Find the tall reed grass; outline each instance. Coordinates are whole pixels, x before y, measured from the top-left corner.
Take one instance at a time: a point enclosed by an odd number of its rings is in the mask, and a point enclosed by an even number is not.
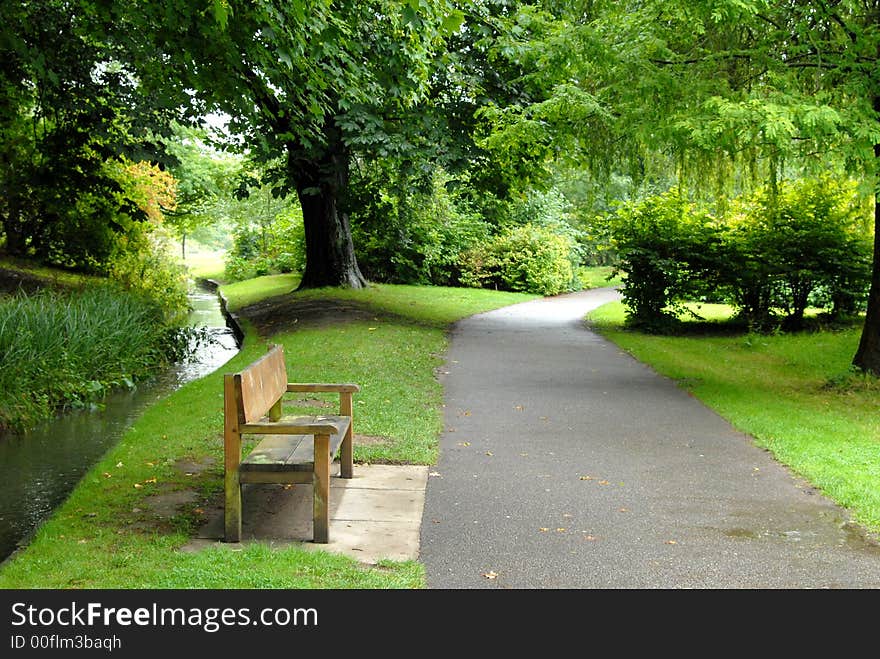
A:
[[[114,387],[127,387],[167,366],[179,348],[174,329],[168,326],[159,307],[142,298],[101,285],[76,291],[60,292],[47,289],[32,295],[21,293],[0,299],[0,427],[21,430],[65,408],[81,407],[97,400]]]

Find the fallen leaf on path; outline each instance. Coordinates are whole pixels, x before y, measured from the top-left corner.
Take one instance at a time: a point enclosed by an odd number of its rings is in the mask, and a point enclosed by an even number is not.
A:
[[[618,512],[629,512],[629,509],[624,507],[618,509]]]
[[[514,409],[518,411],[523,411],[524,409],[525,408],[521,405],[518,405],[514,406]]]
[[[484,453],[488,456],[492,456],[494,454],[490,451],[486,451],[486,453]]]
[[[603,485],[608,485],[610,484],[609,481],[606,480],[602,480],[598,482],[600,483],[598,484]]]
[[[438,472],[429,472],[429,474],[428,475],[432,477],[441,477],[441,474]]]
[[[672,545],[676,545],[678,544],[676,540],[668,540],[667,539],[666,544]]]
[[[461,446],[466,447],[470,446],[470,443],[468,442],[459,442],[458,445]]]
[[[593,480],[593,477],[588,475],[582,475],[584,476],[580,476],[580,480],[584,481]]]
[[[538,529],[540,530],[539,531],[543,533],[544,532],[548,532],[549,530],[549,528],[547,527],[542,527]]]
[[[565,532],[566,530],[566,528],[564,527],[558,527],[560,528],[556,528],[556,532]]]
[[[498,575],[497,573],[493,571],[488,571],[490,572],[483,573],[481,576],[485,577],[487,579],[492,580],[496,579]]]
[[[586,534],[583,539],[589,541],[595,541],[596,539],[596,537],[592,535],[588,534]]]

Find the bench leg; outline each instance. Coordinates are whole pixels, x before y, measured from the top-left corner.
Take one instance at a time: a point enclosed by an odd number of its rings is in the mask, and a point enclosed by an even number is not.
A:
[[[240,542],[241,534],[241,522],[242,514],[240,481],[238,472],[241,458],[241,437],[238,430],[236,394],[233,374],[225,374],[224,379],[224,476],[225,498],[225,542]]]
[[[225,538],[226,542],[240,542],[242,525],[242,512],[241,489],[237,471],[226,472],[225,485]]]
[[[329,500],[330,478],[330,462],[329,435],[315,435],[314,440],[314,469],[313,482],[314,486],[313,501],[313,542],[318,543],[329,543]]]
[[[352,419],[341,445],[340,456],[340,476],[343,478],[353,478],[353,416],[352,393],[343,391],[340,395],[340,414],[348,416]]]

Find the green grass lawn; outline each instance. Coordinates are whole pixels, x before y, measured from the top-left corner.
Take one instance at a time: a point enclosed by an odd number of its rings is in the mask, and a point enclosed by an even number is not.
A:
[[[880,531],[880,380],[851,373],[849,366],[858,344],[861,326],[831,331],[768,335],[744,334],[727,335],[690,333],[686,336],[654,336],[623,330],[624,309],[621,303],[610,303],[589,314],[589,322],[597,330],[649,366],[676,381],[740,430],[753,436],[757,444],[770,450],[776,457],[851,512],[855,520],[875,532]],[[705,316],[717,319],[724,316],[724,308],[704,308]]]
[[[242,351],[217,372],[189,384],[147,409],[106,456],[85,476],[69,498],[38,531],[29,546],[0,567],[0,588],[424,588],[423,565],[414,561],[368,566],[346,557],[295,547],[277,550],[260,543],[238,550],[219,544],[198,552],[181,551],[210,510],[222,501],[222,374],[241,368],[266,352],[266,342],[258,338],[245,319],[246,338]],[[360,461],[431,463],[436,459],[441,420],[442,388],[434,376],[446,347],[446,324],[473,313],[533,298],[525,295],[489,291],[417,287],[378,286],[362,291],[323,290],[303,295],[353,298],[375,310],[377,320],[280,333],[268,340],[284,344],[290,370],[297,380],[357,381],[363,389],[355,398],[356,432],[385,438],[384,444],[356,447],[355,458]],[[223,288],[233,308],[277,292],[278,279],[262,279]],[[160,517],[152,510],[157,497],[168,497],[188,494],[174,516]]]
[[[227,298],[229,311],[234,311],[264,299],[293,292],[299,283],[300,277],[296,274],[276,274],[262,276],[238,282],[224,284],[221,289],[222,294]]]
[[[191,276],[196,278],[209,279],[219,281],[223,281],[225,267],[224,260],[225,252],[205,247],[193,241],[188,241],[184,263]]]
[[[6,255],[0,255],[0,268],[5,268],[23,273],[44,281],[47,285],[58,286],[66,288],[77,288],[105,281],[103,278],[91,275],[87,275],[38,265],[30,261]]]
[[[612,277],[613,267],[609,266],[592,266],[590,267],[581,267],[578,271],[578,276],[584,289],[589,289],[602,287],[617,286],[623,284],[620,275]]]

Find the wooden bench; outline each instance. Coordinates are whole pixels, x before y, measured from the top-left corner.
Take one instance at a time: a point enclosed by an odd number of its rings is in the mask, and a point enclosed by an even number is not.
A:
[[[329,501],[330,465],[339,452],[340,474],[345,479],[353,476],[352,427],[353,408],[352,394],[360,390],[357,384],[321,384],[289,383],[282,346],[274,344],[265,355],[237,373],[224,375],[225,526],[226,542],[239,542],[241,537],[241,486],[247,483],[312,484],[314,489],[313,500],[313,542],[326,544],[329,540]],[[282,417],[282,397],[289,392],[338,392],[340,397],[339,415]],[[242,435],[253,434],[265,436],[242,461],[241,447]]]

